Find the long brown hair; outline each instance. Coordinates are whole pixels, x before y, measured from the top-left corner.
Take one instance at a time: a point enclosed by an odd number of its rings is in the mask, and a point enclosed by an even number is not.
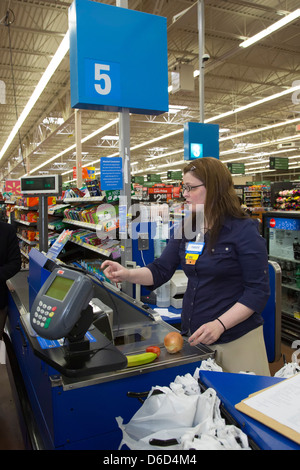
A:
[[[226,165],[216,158],[210,157],[204,157],[192,161],[186,165],[183,169],[184,174],[190,172],[204,184],[206,189],[206,198],[204,206],[204,217],[210,233],[209,240],[210,249],[216,242],[220,229],[225,217],[230,216],[238,218],[249,217],[241,207],[240,201],[234,188],[233,182],[231,174]]]

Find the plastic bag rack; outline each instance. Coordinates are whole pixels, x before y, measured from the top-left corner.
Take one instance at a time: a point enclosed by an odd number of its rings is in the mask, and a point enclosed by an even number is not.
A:
[[[200,380],[196,369],[194,377],[189,374],[176,377],[169,387],[154,386],[150,391],[142,392],[128,392],[127,396],[138,399],[143,404],[126,425],[121,417],[115,418],[122,432],[122,438],[119,449],[124,446],[131,450],[245,450],[259,449],[257,445],[251,441],[225,409],[217,395],[214,389],[206,387]]]

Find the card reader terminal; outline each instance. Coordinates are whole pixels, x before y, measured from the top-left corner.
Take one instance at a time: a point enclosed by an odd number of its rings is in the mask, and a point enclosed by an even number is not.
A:
[[[33,303],[30,315],[30,321],[33,328],[39,336],[49,339],[58,339],[66,337],[80,318],[83,310],[87,308],[90,301],[93,297],[93,282],[85,275],[77,271],[65,268],[56,268],[50,275],[40,289]]]

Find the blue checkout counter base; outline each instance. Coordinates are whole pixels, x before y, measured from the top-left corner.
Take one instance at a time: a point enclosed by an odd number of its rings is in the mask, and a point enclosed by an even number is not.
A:
[[[282,435],[245,414],[238,411],[235,407],[237,403],[246,398],[251,394],[273,385],[285,379],[273,377],[258,376],[249,374],[236,374],[221,372],[205,371],[201,371],[199,379],[200,383],[206,388],[212,388],[216,390],[217,394],[221,401],[223,406],[237,424],[261,450],[300,450],[300,446],[296,443]]]
[[[142,373],[116,380],[93,382],[93,377],[83,378],[78,382],[73,383],[71,378],[62,382],[59,372],[42,360],[34,353],[21,319],[19,310],[11,295],[9,301],[8,332],[21,374],[32,415],[32,422],[39,435],[36,441],[38,449],[51,450],[118,450],[122,437],[122,433],[117,424],[115,418],[121,416],[126,424],[141,406],[139,400],[127,396],[128,391],[139,393],[151,390],[152,386],[160,385],[167,386],[174,380],[177,375],[193,374],[196,368],[200,366],[201,359],[173,367]]]
[[[128,392],[145,392],[156,386],[168,386],[178,375],[193,374],[203,360],[213,356],[213,351],[206,347],[193,349],[187,342],[177,359],[164,356],[163,349],[159,359],[161,364],[146,365],[143,369],[118,375],[118,371],[74,379],[62,375],[58,371],[35,354],[26,324],[23,320],[30,310],[32,302],[49,273],[46,268],[47,262],[41,253],[32,250],[29,273],[19,273],[14,281],[15,295],[9,294],[8,333],[21,374],[35,426],[39,435],[36,441],[36,448],[48,450],[118,450],[122,437],[122,433],[118,426],[115,418],[121,416],[126,424],[141,406],[138,400],[127,396]],[[236,410],[234,405],[251,394],[281,379],[239,374],[229,374],[222,372],[212,372],[202,371],[200,378],[202,385],[215,389],[227,411],[260,449],[300,449],[298,445]],[[129,331],[139,332],[144,338],[145,344],[162,344],[164,335],[173,328],[163,322],[157,322],[148,317],[148,313],[125,296],[110,293],[114,296],[114,305],[122,323]],[[132,345],[129,343],[124,351],[141,351],[138,341]],[[97,286],[97,294],[100,300],[104,294],[101,287]],[[106,295],[103,299],[108,302],[110,297]]]

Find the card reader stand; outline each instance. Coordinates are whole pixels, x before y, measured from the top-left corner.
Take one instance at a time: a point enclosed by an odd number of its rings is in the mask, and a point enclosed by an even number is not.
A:
[[[67,336],[65,340],[65,344],[68,349],[70,354],[75,353],[86,351],[89,351],[90,347],[90,343],[88,339],[85,339],[85,334],[93,321],[93,309],[89,304],[86,309],[82,310],[81,315],[79,319],[76,323],[73,328]]]
[[[63,375],[67,377],[81,377],[124,369],[127,365],[127,360],[125,355],[118,349],[114,345],[111,340],[102,334],[96,325],[91,334],[95,340],[94,342],[89,342],[89,348],[82,351],[80,351],[79,341],[75,341],[74,347],[70,348],[70,341],[65,345],[59,347],[44,349],[40,346],[39,342],[36,337],[30,335],[29,332],[31,327],[28,315],[20,316],[22,325],[28,333],[27,337],[34,351],[35,355],[41,359]]]

